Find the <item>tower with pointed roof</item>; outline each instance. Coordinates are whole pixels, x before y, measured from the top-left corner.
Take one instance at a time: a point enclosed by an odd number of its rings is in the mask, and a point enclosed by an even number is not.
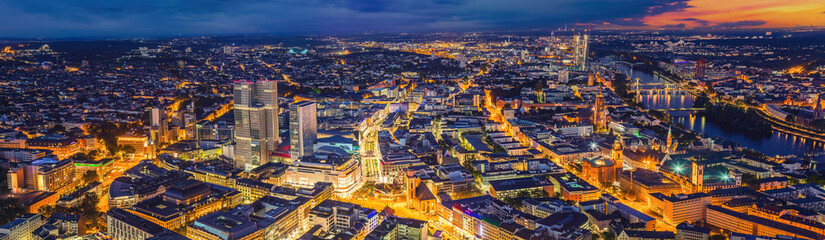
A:
[[[612,159],[615,163],[615,168],[614,173],[615,175],[613,179],[618,179],[618,177],[621,173],[623,169],[623,149],[622,142],[623,142],[621,137],[617,137],[613,144],[613,148],[611,153],[611,157]]]
[[[669,154],[671,150],[673,140],[672,135],[672,127],[669,127],[668,130],[666,141],[665,150],[666,148],[665,152]]]
[[[598,93],[596,97],[594,102],[593,113],[592,121],[596,130],[600,130],[606,128],[605,102],[604,97],[602,93],[602,89],[599,87]]]

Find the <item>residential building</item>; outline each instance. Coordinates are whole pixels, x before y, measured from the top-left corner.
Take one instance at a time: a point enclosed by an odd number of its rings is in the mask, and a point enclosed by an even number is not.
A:
[[[682,222],[684,223],[677,224],[676,228],[677,232],[676,233],[676,240],[708,240],[711,230],[707,228],[697,226]]]
[[[34,230],[40,227],[43,223],[43,218],[41,215],[28,213],[27,214],[23,214],[10,222],[0,227],[0,240],[32,240],[36,239],[34,234]]]
[[[666,196],[660,193],[652,193],[649,200],[649,204],[653,210],[662,214],[663,220],[669,224],[674,225],[684,222],[694,223],[703,220],[705,216],[705,206],[711,204],[711,196],[705,193],[683,194],[675,194],[671,196]]]

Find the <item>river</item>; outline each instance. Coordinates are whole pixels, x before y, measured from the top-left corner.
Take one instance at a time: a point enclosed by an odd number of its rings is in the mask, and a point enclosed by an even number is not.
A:
[[[730,128],[699,115],[693,115],[683,111],[673,111],[669,112],[674,118],[674,123],[682,124],[689,130],[708,136],[716,137],[737,142],[742,146],[761,152],[770,156],[799,155],[806,153],[818,151],[825,151],[825,144],[775,130],[770,136],[749,134],[744,131]],[[694,96],[684,91],[646,91],[642,90],[636,99],[649,109],[664,109],[693,108]],[[653,83],[660,83],[665,81],[650,73],[634,70],[631,75],[631,81],[636,81],[637,77],[640,84]],[[617,65],[613,68],[625,73],[631,73],[630,69],[623,65]],[[642,89],[662,88],[665,86],[642,86]]]

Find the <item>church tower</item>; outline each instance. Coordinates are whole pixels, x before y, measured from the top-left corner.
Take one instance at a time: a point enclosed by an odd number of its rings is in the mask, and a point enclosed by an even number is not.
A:
[[[599,92],[595,99],[593,110],[593,115],[592,119],[594,126],[595,131],[601,130],[606,128],[605,100],[600,87]]]
[[[706,166],[698,164],[695,160],[692,163],[691,182],[696,186],[696,191],[699,192],[704,192],[703,177],[704,179],[704,167]]]
[[[614,176],[613,180],[617,180],[623,169],[623,149],[621,136],[614,141],[613,148],[611,153],[611,157],[612,159],[615,163]]]
[[[667,136],[665,149],[665,153],[669,154],[671,151],[673,139],[671,129],[672,131],[672,127],[669,127]]]

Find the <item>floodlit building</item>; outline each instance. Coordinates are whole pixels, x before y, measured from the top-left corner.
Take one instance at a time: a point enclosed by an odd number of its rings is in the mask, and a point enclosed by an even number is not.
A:
[[[659,193],[652,193],[649,199],[649,204],[653,210],[661,213],[664,221],[672,225],[674,225],[685,222],[693,223],[704,219],[705,213],[705,206],[711,204],[711,196],[705,193],[683,194],[676,194],[669,196]]]
[[[32,240],[36,239],[34,233],[33,235],[34,230],[41,226],[43,223],[43,218],[41,215],[28,213],[22,215],[8,223],[0,227],[0,239],[7,240]]]
[[[234,93],[235,143],[235,167],[247,171],[271,161],[271,153],[277,150],[280,140],[278,132],[278,116],[277,81],[262,80],[253,82],[247,81],[236,81],[234,85]]]
[[[178,240],[179,239],[188,239],[183,236],[140,217],[120,208],[111,208],[107,213],[107,235],[113,239],[124,240],[141,240],[153,237],[167,237],[162,239]]]
[[[290,156],[292,161],[300,161],[300,157],[312,154],[315,140],[317,136],[317,128],[316,105],[314,102],[306,101],[302,101],[296,103],[290,104],[289,128],[290,130]]]

